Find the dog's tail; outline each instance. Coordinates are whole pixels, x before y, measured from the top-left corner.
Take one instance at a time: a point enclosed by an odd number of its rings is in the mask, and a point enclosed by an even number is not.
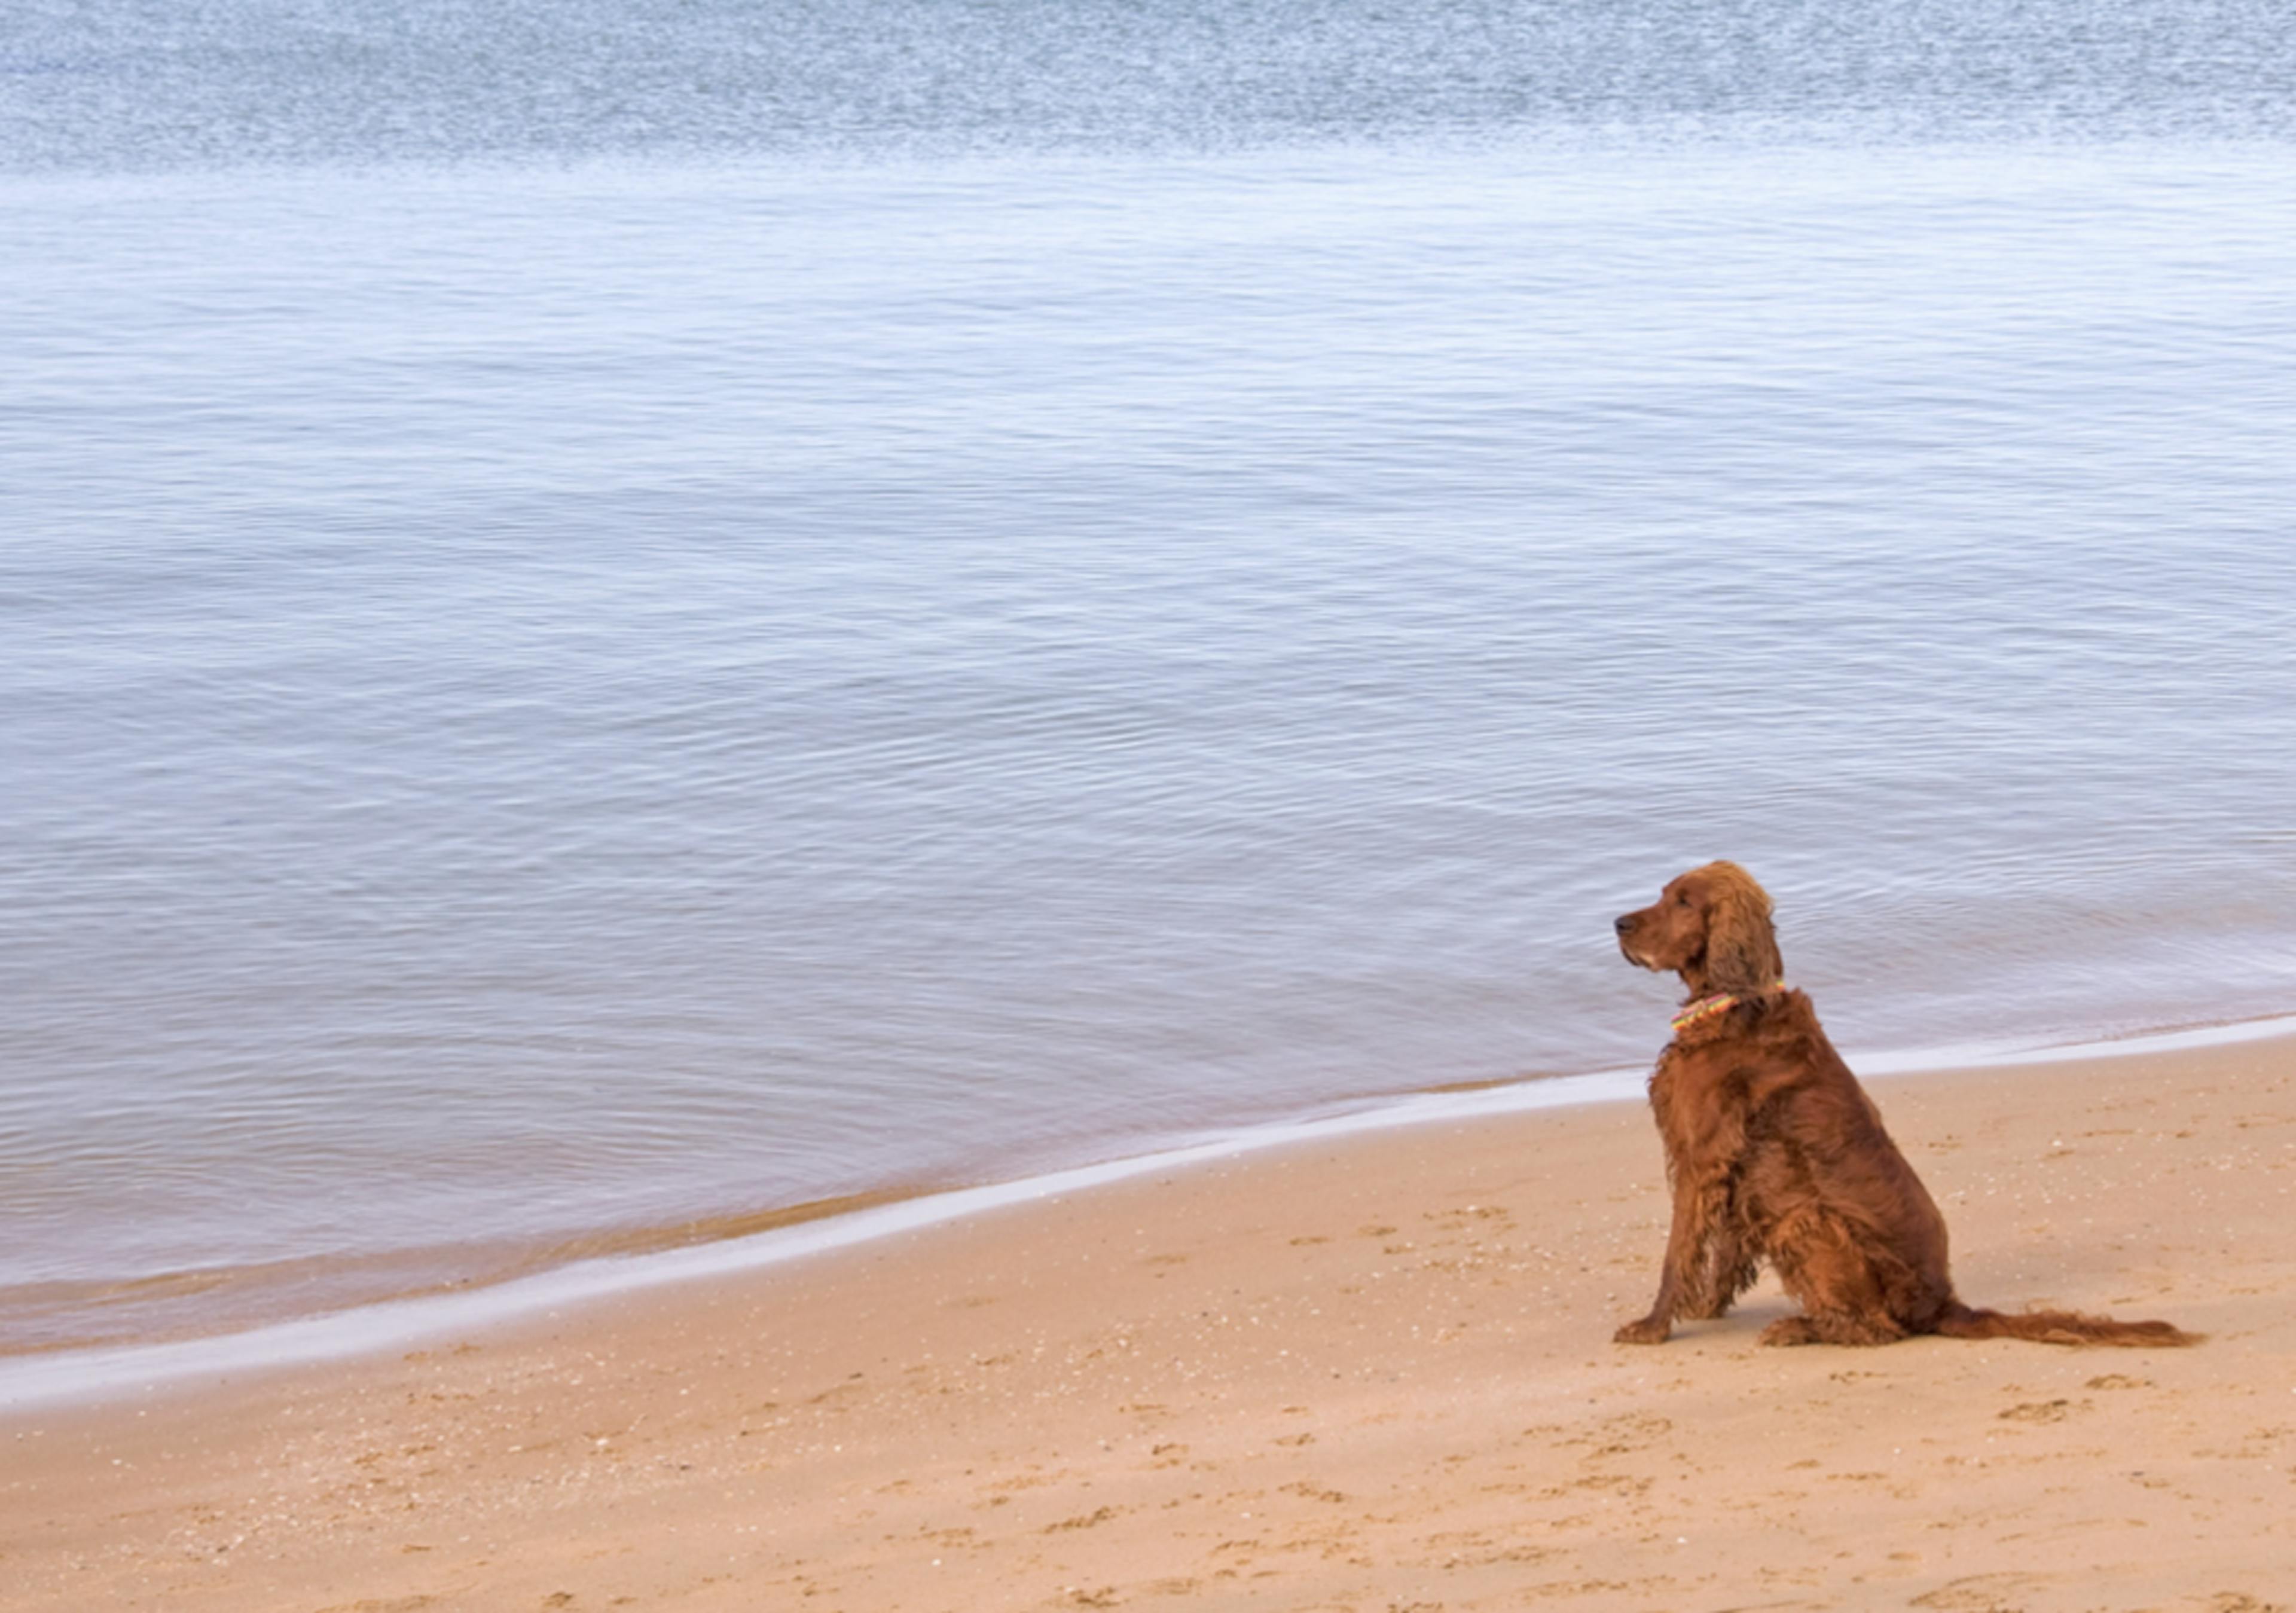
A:
[[[1939,1318],[1934,1331],[1942,1337],[1969,1339],[2014,1339],[2070,1346],[2099,1346],[2129,1347],[2183,1347],[2201,1343],[2205,1336],[2186,1332],[2164,1321],[2128,1322],[2062,1311],[2037,1311],[2012,1314],[1968,1306],[1954,1300]]]

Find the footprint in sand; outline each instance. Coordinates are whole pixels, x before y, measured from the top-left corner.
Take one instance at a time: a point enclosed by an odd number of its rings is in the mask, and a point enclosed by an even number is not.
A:
[[[1119,1509],[1110,1506],[1102,1506],[1092,1513],[1070,1518],[1045,1527],[1041,1532],[1047,1535],[1081,1530],[1097,1527],[1119,1516]]]
[[[1911,1606],[1943,1613],[1995,1613],[1996,1609],[2016,1605],[2024,1594],[2042,1588],[2051,1582],[2043,1576],[2013,1572],[1980,1575],[1956,1580],[1937,1590],[1912,1599]]]

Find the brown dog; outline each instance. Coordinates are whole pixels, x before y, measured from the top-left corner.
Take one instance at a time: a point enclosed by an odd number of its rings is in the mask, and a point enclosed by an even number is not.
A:
[[[1760,1334],[1763,1344],[1877,1345],[1926,1332],[1963,1339],[2016,1338],[2066,1344],[2180,1347],[2198,1340],[2163,1321],[2127,1322],[2056,1311],[2010,1314],[1964,1306],[1952,1291],[1944,1218],[1885,1130],[1877,1109],[1826,1037],[1807,996],[1784,986],[1767,893],[1737,864],[1718,861],[1674,879],[1655,905],[1615,921],[1621,952],[1642,968],[1678,973],[1689,994],[1649,1085],[1672,1190],[1672,1223],[1657,1296],[1648,1314],[1618,1330],[1619,1343],[1662,1343],[1677,1317],[1719,1318],[1768,1261],[1804,1313],[1775,1321]]]

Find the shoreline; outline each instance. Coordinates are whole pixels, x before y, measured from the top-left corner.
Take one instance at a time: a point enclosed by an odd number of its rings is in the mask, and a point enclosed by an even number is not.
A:
[[[1656,1349],[1609,1343],[1653,1281],[1667,1212],[1656,1140],[1641,1104],[1595,1104],[1365,1132],[1144,1173],[767,1266],[626,1290],[387,1354],[216,1376],[136,1398],[0,1414],[0,1609],[11,1613],[164,1607],[173,1613],[620,1607],[881,1613],[967,1608],[1505,1609],[1939,1608],[2251,1613],[2279,1605],[2296,1541],[2296,1038],[2281,1036],[1884,1082],[1878,1101],[1954,1229],[1957,1286],[1971,1303],[2161,1316],[2210,1337],[2200,1348],[2096,1350],[1922,1339],[1876,1350],[1763,1348],[1755,1336],[1787,1303],[1767,1281],[1723,1322],[1692,1324]]]
[[[512,1326],[561,1306],[579,1306],[669,1284],[734,1277],[1000,1210],[1119,1183],[1142,1175],[1349,1137],[1640,1099],[1646,1067],[1409,1093],[1329,1108],[1305,1117],[1224,1130],[1163,1149],[1012,1179],[952,1188],[864,1194],[832,1201],[817,1216],[803,1206],[738,1219],[773,1223],[763,1229],[638,1252],[576,1259],[495,1282],[392,1298],[232,1331],[164,1339],[0,1355],[0,1419],[48,1406],[96,1403],[150,1394],[206,1374],[272,1371],[409,1347],[454,1331]],[[2207,1022],[2067,1044],[1994,1044],[1851,1057],[1861,1079],[1894,1080],[2185,1052],[2284,1038],[2296,1042],[2296,1013],[2233,1021]]]

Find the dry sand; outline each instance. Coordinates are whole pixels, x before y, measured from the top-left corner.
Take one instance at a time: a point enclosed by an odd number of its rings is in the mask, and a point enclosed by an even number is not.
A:
[[[1774,1287],[1653,1350],[1608,1342],[1647,1303],[1665,1227],[1659,1146],[1638,1103],[1421,1127],[1250,1156],[990,1214],[801,1264],[632,1296],[422,1351],[0,1423],[0,1609],[397,1613],[415,1609],[2256,1609],[2296,1603],[2296,1047],[2284,1041],[1874,1082],[1889,1122],[1951,1219],[1965,1298],[2163,1316],[2213,1337],[2185,1353],[1920,1340],[1878,1350],[1759,1348],[1754,1335],[1785,1306]]]

